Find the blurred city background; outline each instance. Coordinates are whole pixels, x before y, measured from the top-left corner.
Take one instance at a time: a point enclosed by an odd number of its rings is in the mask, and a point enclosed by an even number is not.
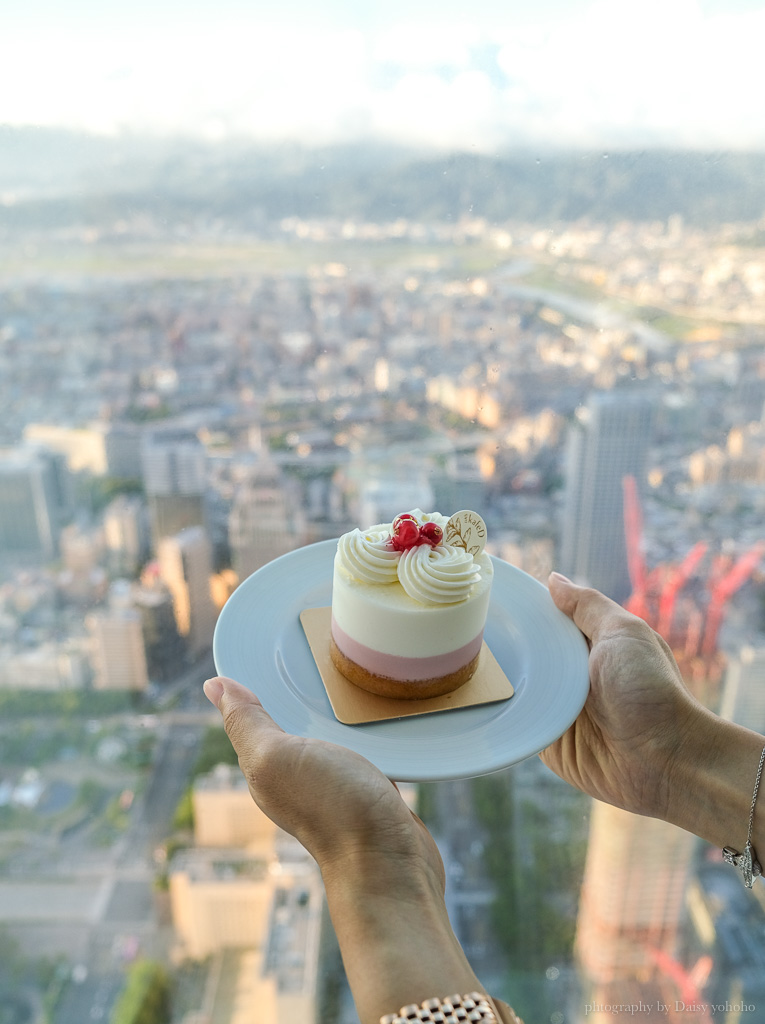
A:
[[[200,68],[189,43],[148,77],[134,38],[94,17],[91,45],[113,31],[113,58],[100,49],[86,90],[89,51],[53,19],[33,62],[81,55],[57,93],[0,114],[0,1024],[355,1024],[354,1009],[312,860],[253,805],[217,715],[201,694],[218,613],[239,583],[275,556],[415,508],[478,510],[489,525],[490,551],[543,581],[553,568],[591,584],[647,619],[669,642],[693,694],[719,714],[765,733],[765,123],[745,116],[758,95],[750,46],[764,20],[761,6],[650,5],[637,33],[644,44],[663,16],[684,80],[662,67],[641,108],[626,86],[645,52],[626,45],[627,5],[576,5],[609,53],[615,93],[588,62],[594,42],[582,31],[567,40],[562,4],[542,4],[538,29],[521,11],[494,35],[488,3],[459,46],[457,33],[406,47],[387,20],[392,58],[368,26],[353,25],[334,51],[350,62],[355,40],[378,40],[366,89],[355,95],[355,121],[326,84],[312,98],[313,22],[286,59],[313,115],[313,136],[286,105],[258,134],[255,93],[212,97],[167,81]],[[485,778],[401,788],[435,834],[446,864],[451,921],[480,979],[531,1023],[611,1020],[765,1022],[765,885],[747,892],[717,849],[664,824],[591,802],[533,759]],[[741,63],[689,98],[687,85],[701,83],[680,46],[685,32],[699,58],[737,39]],[[2,45],[15,62],[34,35],[33,15],[18,15]],[[126,81],[155,90],[130,122]],[[290,76],[271,58],[262,107]],[[166,97],[201,107],[197,134]],[[565,98],[564,71],[582,68],[577,88]]]

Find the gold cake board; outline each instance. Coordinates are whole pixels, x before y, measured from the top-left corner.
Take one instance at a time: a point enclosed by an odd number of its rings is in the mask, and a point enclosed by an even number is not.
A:
[[[330,656],[330,635],[331,607],[305,609],[301,614],[300,620],[333,710],[338,720],[344,724],[353,725],[474,706],[509,699],[514,693],[513,687],[491,652],[485,641],[482,645],[478,668],[470,680],[456,690],[441,696],[417,700],[405,700],[383,697],[364,690],[347,680],[335,667]]]

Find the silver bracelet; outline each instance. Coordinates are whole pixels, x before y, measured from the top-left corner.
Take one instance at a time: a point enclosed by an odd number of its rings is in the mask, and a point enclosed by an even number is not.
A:
[[[724,847],[722,851],[723,860],[741,871],[744,883],[747,888],[752,888],[754,878],[763,875],[763,869],[757,858],[751,842],[752,836],[755,806],[757,799],[759,787],[765,763],[765,748],[763,748],[760,758],[754,789],[750,812],[746,845],[741,853],[730,847]]]

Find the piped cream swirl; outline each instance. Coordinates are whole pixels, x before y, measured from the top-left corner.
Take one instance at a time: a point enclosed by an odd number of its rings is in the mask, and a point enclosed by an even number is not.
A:
[[[425,604],[447,604],[459,602],[467,598],[471,588],[480,578],[480,568],[465,549],[443,544],[434,547],[421,545],[402,552],[397,568],[398,578],[405,592],[416,601]]]
[[[402,553],[390,548],[390,525],[381,524],[364,531],[356,529],[341,536],[338,542],[338,554],[340,561],[351,575],[364,582],[376,584],[388,584],[397,582],[397,566]]]

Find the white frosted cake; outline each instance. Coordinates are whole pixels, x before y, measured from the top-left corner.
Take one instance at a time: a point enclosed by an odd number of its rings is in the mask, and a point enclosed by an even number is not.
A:
[[[417,509],[397,517],[393,522],[355,530],[340,537],[334,563],[331,629],[331,657],[337,669],[349,680],[364,689],[388,697],[419,699],[448,693],[467,682],[477,668],[489,603],[494,568],[488,555],[483,552],[483,541],[474,545],[466,542],[465,516],[473,516],[484,530],[482,521],[473,513],[459,513],[461,521]]]

